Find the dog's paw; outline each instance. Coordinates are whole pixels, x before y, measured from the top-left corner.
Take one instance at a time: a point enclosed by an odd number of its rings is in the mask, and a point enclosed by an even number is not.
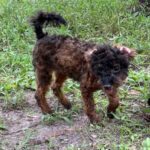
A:
[[[108,112],[107,115],[108,118],[113,119],[115,118],[113,114],[114,113]]]
[[[91,116],[90,115],[89,119],[92,124],[95,124],[96,122],[96,124],[101,122],[101,119],[99,115],[96,114]]]
[[[53,112],[54,111],[49,108],[43,108],[45,109],[41,108],[42,112],[44,115],[48,114],[52,114]]]
[[[64,108],[69,110],[69,108],[70,110],[72,106],[70,102],[68,102],[68,103],[64,105]]]

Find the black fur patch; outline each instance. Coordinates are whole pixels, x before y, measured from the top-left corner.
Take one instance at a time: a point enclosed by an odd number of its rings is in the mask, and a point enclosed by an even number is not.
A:
[[[95,74],[96,76],[102,80],[106,80],[104,82],[107,82],[108,85],[108,81],[112,86],[112,84],[117,81],[115,81],[117,77],[120,72],[125,73],[123,74],[127,75],[128,71],[129,62],[128,57],[121,52],[118,48],[113,47],[109,45],[102,45],[97,48],[97,51],[93,52],[91,60],[91,66],[92,70]],[[103,83],[103,81],[101,82]]]
[[[50,24],[54,26],[60,26],[61,24],[66,25],[67,25],[67,23],[63,17],[58,14],[52,13],[48,13],[40,11],[37,15],[31,18],[30,22],[31,24],[34,28],[36,35],[37,39],[40,39],[47,35],[47,33],[44,33],[42,29],[42,28],[44,24],[46,25]]]

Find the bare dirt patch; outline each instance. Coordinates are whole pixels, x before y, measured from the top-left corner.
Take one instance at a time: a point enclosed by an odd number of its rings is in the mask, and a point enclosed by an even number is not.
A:
[[[111,149],[115,149],[115,147],[121,145],[122,143],[130,145],[132,150],[134,148],[139,149],[142,140],[149,136],[150,136],[148,132],[150,126],[141,116],[140,110],[140,106],[137,102],[133,100],[125,106],[119,106],[126,108],[121,108],[129,112],[120,112],[126,115],[124,117],[112,120],[108,120],[107,117],[103,118],[103,126],[91,125],[82,110],[72,116],[72,119],[69,124],[67,121],[60,119],[54,121],[50,123],[45,123],[43,120],[43,116],[35,101],[34,96],[34,92],[28,91],[26,94],[26,105],[22,109],[14,110],[16,109],[8,110],[3,109],[3,103],[4,102],[0,101],[0,109],[1,107],[0,116],[4,122],[5,128],[2,130],[0,130],[0,150],[18,150],[22,149],[35,150],[64,150],[75,149],[79,148],[83,150],[96,150],[104,148]],[[54,97],[50,97],[53,108],[58,107],[57,101],[52,100]],[[60,109],[56,111],[64,111],[60,105]],[[143,130],[141,133],[141,129]],[[129,139],[131,136],[131,140]],[[70,110],[69,109],[68,114]]]

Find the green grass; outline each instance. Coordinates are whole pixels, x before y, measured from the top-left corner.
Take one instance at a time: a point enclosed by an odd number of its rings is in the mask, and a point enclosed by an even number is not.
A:
[[[80,0],[70,1],[62,1],[48,0],[44,2],[30,1],[26,0],[22,1],[13,0],[15,1],[7,0],[1,1],[0,12],[1,19],[0,22],[0,46],[1,44],[0,51],[1,55],[0,56],[0,80],[1,78],[0,91],[1,95],[5,95],[9,90],[10,93],[14,91],[34,86],[34,75],[31,60],[32,49],[35,41],[35,36],[32,29],[29,25],[28,21],[30,16],[31,16],[38,10],[53,11],[61,13],[65,17],[69,24],[68,30],[67,28],[56,29],[50,32],[65,34],[69,34],[71,36],[76,36],[87,40],[91,40],[102,43],[104,42],[121,43],[133,47],[139,51],[143,51],[148,55],[150,48],[150,18],[148,17],[146,18],[142,12],[137,16],[133,14],[131,8],[135,8],[137,4],[135,0],[122,1],[116,0],[104,0],[98,1],[85,0],[84,2]],[[139,60],[138,64],[143,63],[143,60]],[[134,76],[140,77],[134,72]],[[143,75],[144,77],[145,71]]]
[[[23,107],[24,96],[23,91],[29,88],[35,88],[35,78],[32,65],[32,51],[35,41],[35,35],[28,22],[29,18],[38,10],[53,11],[57,12],[64,16],[68,22],[68,27],[63,27],[59,29],[47,29],[50,33],[65,34],[87,40],[91,40],[100,43],[120,43],[136,49],[138,54],[133,63],[133,67],[130,71],[127,83],[121,88],[120,93],[121,99],[128,98],[129,100],[124,104],[128,105],[130,99],[134,97],[130,97],[128,94],[130,90],[135,90],[140,92],[140,95],[136,98],[146,102],[150,95],[150,61],[150,17],[145,17],[145,12],[141,10],[138,12],[132,12],[139,6],[137,0],[83,0],[47,0],[43,1],[29,0],[1,0],[0,3],[0,98],[5,104],[6,108],[12,107],[13,108]],[[69,80],[64,87],[66,93],[72,92],[76,93],[76,99],[80,99],[79,85]],[[68,121],[74,110],[67,115],[67,112],[64,118],[62,114],[56,113],[54,117],[42,118],[47,121],[52,122],[58,119],[62,119]],[[120,115],[119,119],[124,120],[128,123],[128,114],[123,115],[125,108],[120,108],[119,111]],[[133,139],[132,133],[126,123],[122,129],[124,135],[130,134]],[[119,148],[123,150],[128,149],[130,143],[123,141]],[[103,110],[108,102],[99,102],[99,95],[96,94],[95,98],[97,103],[101,103]],[[105,149],[106,146],[100,145],[101,149]],[[72,145],[67,149],[73,149]],[[79,109],[75,107],[75,112]],[[129,124],[134,125],[134,122]],[[142,144],[144,145],[148,140]]]

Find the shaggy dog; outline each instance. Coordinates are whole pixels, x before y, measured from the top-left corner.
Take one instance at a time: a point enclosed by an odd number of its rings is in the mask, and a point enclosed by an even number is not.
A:
[[[49,35],[43,32],[43,26],[49,24],[54,26],[67,25],[67,23],[63,17],[58,14],[53,13],[41,12],[31,18],[31,24],[34,28],[35,34],[36,32],[37,41],[33,51],[33,63],[35,70],[36,76],[37,88],[35,96],[37,102],[43,113],[53,113],[47,102],[45,96],[50,86],[54,93],[57,97],[60,103],[67,109],[71,109],[71,104],[64,95],[61,89],[64,81],[68,78],[70,78],[80,83],[80,88],[85,107],[84,108],[87,115],[92,123],[100,121],[100,117],[96,114],[94,101],[93,96],[93,92],[102,89],[108,97],[109,103],[107,110],[108,117],[113,118],[113,114],[116,110],[119,105],[119,98],[117,95],[118,88],[123,82],[126,78],[128,74],[128,69],[130,60],[134,57],[135,53],[134,51],[124,46],[120,46],[100,45],[93,43],[79,40],[79,39],[68,36],[58,35]],[[52,81],[52,74],[55,74],[55,81]]]

